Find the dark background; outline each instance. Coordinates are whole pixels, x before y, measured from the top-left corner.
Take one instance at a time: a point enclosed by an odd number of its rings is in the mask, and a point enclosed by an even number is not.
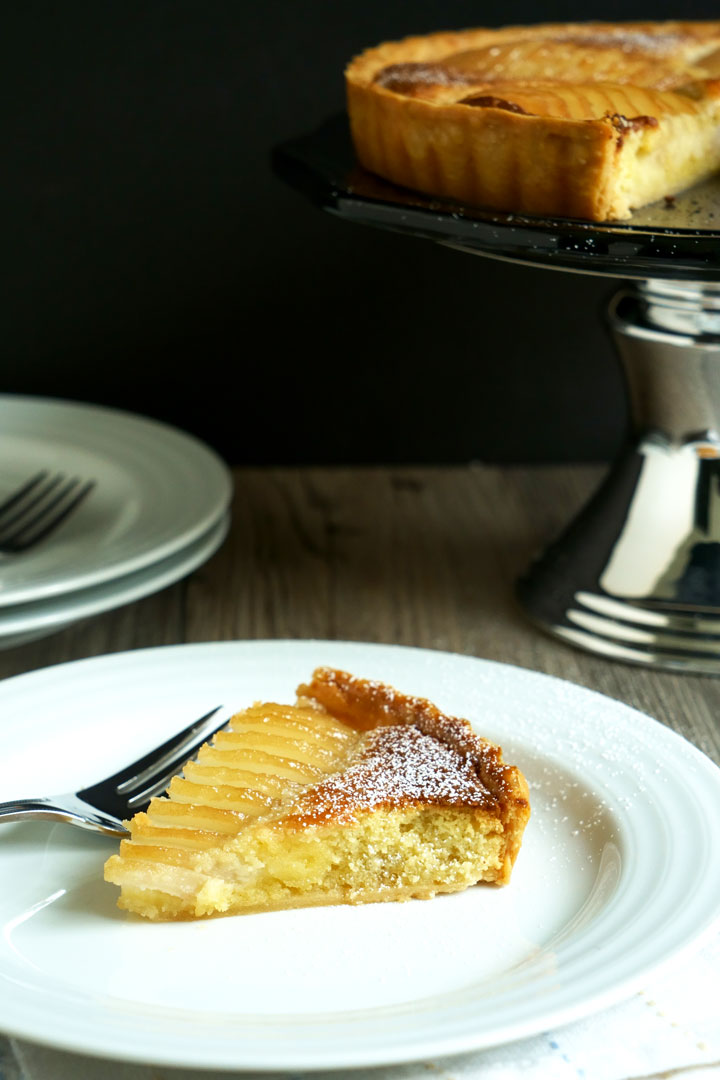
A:
[[[0,69],[3,73],[2,328],[0,391],[58,396],[132,409],[180,425],[209,441],[232,463],[531,461],[606,461],[619,449],[626,423],[624,390],[614,351],[602,327],[602,310],[615,285],[608,280],[513,266],[444,249],[436,244],[344,223],[318,210],[274,176],[268,160],[273,145],[311,130],[343,107],[343,67],[355,53],[382,40],[442,29],[550,20],[713,17],[718,13],[708,0],[678,7],[665,0],[628,6],[620,0],[584,4],[446,0],[335,2],[72,2],[62,5],[10,5],[4,9]]]

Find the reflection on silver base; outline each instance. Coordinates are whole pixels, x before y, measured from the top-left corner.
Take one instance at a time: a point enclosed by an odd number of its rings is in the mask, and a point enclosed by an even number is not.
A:
[[[550,632],[572,644],[617,660],[680,671],[720,674],[720,287],[670,282],[644,282],[640,288],[622,291],[611,305],[611,323],[625,368],[637,442],[626,451],[586,508],[519,583],[518,595],[528,614]]]
[[[564,613],[565,623],[551,624],[539,620],[539,625],[548,632],[574,646],[620,661],[662,669],[701,674],[720,675],[720,613],[713,627],[711,619],[705,623],[713,628],[706,634],[700,633],[692,615],[684,616],[669,612],[659,613],[658,623],[649,625],[643,621],[647,610],[628,605],[621,619],[597,614],[596,605],[602,605],[605,598],[581,593],[576,597],[576,604]]]

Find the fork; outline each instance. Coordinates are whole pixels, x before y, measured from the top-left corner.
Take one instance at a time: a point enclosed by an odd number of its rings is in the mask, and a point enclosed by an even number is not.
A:
[[[42,470],[30,478],[0,504],[0,553],[15,554],[28,550],[52,533],[83,501],[95,485],[95,480],[83,481],[77,477],[67,478],[62,474],[51,475],[47,470]]]
[[[129,835],[123,820],[146,808],[152,798],[164,789],[171,777],[198,752],[203,743],[228,723],[228,719],[214,726],[210,722],[222,706],[218,706],[161,745],[104,780],[77,792],[53,797],[24,799],[0,803],[0,823],[24,820],[49,820],[60,821],[104,834],[118,836]]]

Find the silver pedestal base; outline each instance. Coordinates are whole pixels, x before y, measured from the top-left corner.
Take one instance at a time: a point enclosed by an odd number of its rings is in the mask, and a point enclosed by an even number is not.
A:
[[[610,308],[610,323],[625,367],[635,438],[586,508],[519,583],[518,597],[531,618],[551,633],[572,644],[607,657],[653,667],[720,675],[720,286],[650,280],[618,293]]]

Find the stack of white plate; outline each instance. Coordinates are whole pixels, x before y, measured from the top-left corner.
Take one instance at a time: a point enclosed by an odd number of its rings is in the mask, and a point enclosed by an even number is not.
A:
[[[215,452],[192,436],[154,420],[108,408],[44,398],[0,394],[0,503],[41,469],[96,482],[79,508],[52,534],[24,554],[0,555],[0,648],[7,648],[58,630],[74,622],[130,603],[176,582],[207,560],[221,544],[228,530],[232,482],[229,470]]]

